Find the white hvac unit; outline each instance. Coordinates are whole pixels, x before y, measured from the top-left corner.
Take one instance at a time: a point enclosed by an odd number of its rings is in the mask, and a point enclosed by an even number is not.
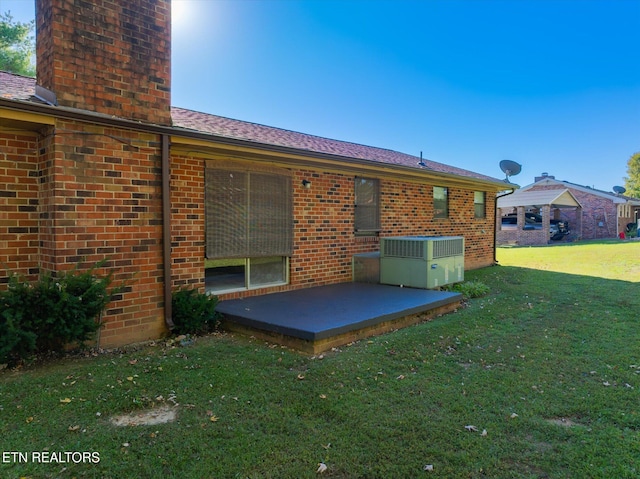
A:
[[[406,236],[380,238],[380,283],[430,289],[453,283],[464,281],[464,237],[460,236]]]

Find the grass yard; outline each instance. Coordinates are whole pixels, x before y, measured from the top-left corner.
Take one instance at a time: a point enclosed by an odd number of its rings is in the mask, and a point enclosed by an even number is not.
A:
[[[181,346],[165,342],[129,352],[69,358],[46,365],[34,365],[0,372],[0,478],[314,478],[318,476],[348,478],[640,478],[640,242],[611,241],[522,248],[499,248],[500,266],[468,272],[465,279],[485,282],[492,292],[453,314],[311,358],[256,340],[224,334],[200,338],[193,345]],[[172,422],[150,425],[115,426],[113,416],[150,411],[176,414]],[[320,462],[327,466],[323,474],[316,473]]]

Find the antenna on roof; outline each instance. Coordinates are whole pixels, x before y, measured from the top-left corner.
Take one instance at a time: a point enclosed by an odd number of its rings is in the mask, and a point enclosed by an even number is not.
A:
[[[423,153],[424,152],[420,151],[420,162],[419,160],[418,165],[422,167],[426,167],[427,166],[423,159]]]
[[[613,190],[616,194],[621,195],[625,193],[627,189],[621,186],[615,186],[614,185]]]
[[[499,164],[501,170],[505,173],[506,177],[504,181],[510,184],[509,177],[512,176],[518,175],[521,171],[522,166],[515,161],[507,160],[502,160]]]

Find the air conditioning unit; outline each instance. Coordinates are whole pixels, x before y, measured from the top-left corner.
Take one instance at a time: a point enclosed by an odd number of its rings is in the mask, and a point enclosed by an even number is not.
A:
[[[437,288],[444,285],[464,281],[464,237],[460,236],[406,236],[380,238],[380,282],[386,284],[429,289]]]

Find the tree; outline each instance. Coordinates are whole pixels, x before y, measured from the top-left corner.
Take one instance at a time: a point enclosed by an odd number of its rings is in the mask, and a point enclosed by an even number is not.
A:
[[[627,174],[628,176],[624,178],[626,191],[625,195],[636,198],[640,198],[640,152],[637,152],[629,158],[627,165]]]
[[[9,12],[0,14],[0,70],[8,71],[14,73],[26,76],[35,77],[35,66],[32,60],[35,52],[35,45],[32,33],[34,29],[35,21],[24,23],[15,21]]]

